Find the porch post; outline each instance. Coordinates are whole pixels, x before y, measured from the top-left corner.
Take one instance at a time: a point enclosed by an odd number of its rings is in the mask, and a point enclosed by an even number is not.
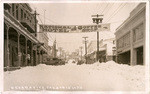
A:
[[[27,61],[28,63],[27,58],[27,49],[28,51],[27,46],[27,38],[25,41],[25,66],[27,66]]]
[[[131,44],[130,48],[131,46],[130,51],[130,65],[134,66],[135,64],[136,66],[136,58],[137,54],[136,56],[136,50],[133,46],[133,36],[134,38],[133,30],[131,30],[130,33],[130,46]]]
[[[33,43],[31,41],[31,66],[33,66]]]
[[[21,58],[20,45],[20,34],[18,34],[18,65],[19,69],[21,65]]]
[[[143,58],[142,56],[143,60],[143,65],[146,65],[146,57],[147,59],[146,50],[147,46],[145,45],[147,45],[146,42],[146,21],[143,21],[143,28],[144,28],[142,32],[143,32],[143,38],[144,42],[143,47]],[[149,45],[149,44],[148,43],[148,45]],[[149,58],[149,57],[148,56],[148,58]]]
[[[42,50],[42,65],[43,63],[43,54],[44,52]]]
[[[7,48],[7,71],[8,71],[10,66],[9,55],[10,54],[9,51],[9,34],[8,30],[9,32],[9,27],[5,30],[7,30],[6,33],[7,39],[6,43],[7,41],[6,46],[7,44],[6,48],[7,46],[6,50]]]
[[[35,56],[35,67],[37,64],[37,46],[36,44]]]
[[[38,50],[38,64],[42,63],[41,62],[41,55],[40,57],[41,53],[41,51],[39,47]]]
[[[42,50],[40,50],[40,64],[42,64]]]

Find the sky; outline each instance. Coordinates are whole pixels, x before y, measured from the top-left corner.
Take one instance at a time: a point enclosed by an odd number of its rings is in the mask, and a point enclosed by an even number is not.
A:
[[[104,15],[103,18],[103,24],[107,23],[111,23],[110,28],[112,29],[108,32],[100,32],[100,39],[107,38],[115,37],[114,33],[117,27],[123,23],[123,21],[129,17],[130,13],[139,3],[137,2],[126,2],[122,3],[118,2],[89,2],[83,3],[85,2],[79,3],[64,3],[58,3],[53,2],[55,3],[30,3],[30,5],[34,11],[35,8],[36,10],[40,15],[36,18],[38,18],[38,22],[39,24],[56,25],[94,25],[91,15],[101,14]],[[91,33],[48,33],[49,41],[49,45],[52,45],[54,40],[56,39],[57,43],[57,47],[62,47],[65,51],[70,52],[72,52],[79,48],[81,45],[83,48],[83,53],[84,51],[84,45],[82,36],[83,37],[88,36],[88,42],[89,44],[91,40],[96,40],[96,32],[93,32]]]

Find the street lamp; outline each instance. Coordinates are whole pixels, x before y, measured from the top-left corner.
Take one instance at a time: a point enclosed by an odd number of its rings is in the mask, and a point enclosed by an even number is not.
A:
[[[104,18],[100,17],[104,15],[100,15],[96,14],[98,15],[92,15],[93,19],[92,17],[93,23],[96,23],[97,25],[97,52],[96,56],[97,62],[99,59],[99,54],[98,56],[99,52],[99,36],[98,25],[100,22],[101,24],[103,19]]]

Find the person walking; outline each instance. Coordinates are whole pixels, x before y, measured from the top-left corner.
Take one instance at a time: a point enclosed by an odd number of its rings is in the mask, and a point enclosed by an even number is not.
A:
[[[30,65],[30,54],[27,54],[27,58],[28,64],[26,65]]]

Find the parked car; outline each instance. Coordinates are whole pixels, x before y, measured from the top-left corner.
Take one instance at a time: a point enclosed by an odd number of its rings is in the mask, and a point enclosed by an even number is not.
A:
[[[78,65],[80,65],[84,63],[84,61],[79,60],[77,64]]]
[[[50,65],[65,65],[66,62],[64,60],[57,58],[53,58],[51,59],[45,64]]]
[[[60,59],[59,58],[59,63],[56,65],[65,65],[66,62],[64,60]]]
[[[48,65],[57,65],[58,64],[60,60],[57,58],[53,58],[51,59],[47,62],[45,63]]]

